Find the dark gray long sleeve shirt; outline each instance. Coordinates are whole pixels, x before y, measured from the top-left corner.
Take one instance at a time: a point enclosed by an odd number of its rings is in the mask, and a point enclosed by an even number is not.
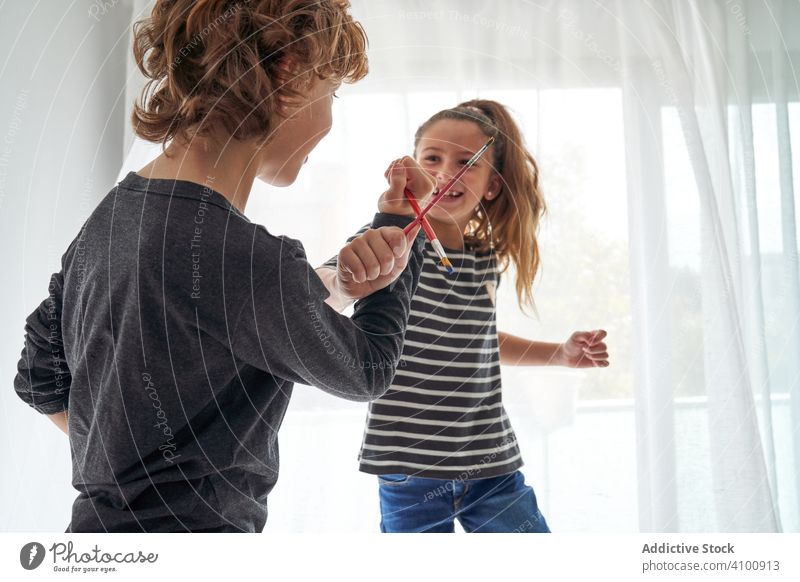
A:
[[[79,492],[68,531],[261,531],[267,519],[267,497],[279,475],[278,432],[295,382],[312,385],[349,400],[367,401],[382,395],[390,385],[401,354],[410,301],[420,274],[423,238],[417,237],[406,270],[392,286],[357,302],[351,319],[339,314],[323,302],[329,295],[297,240],[272,235],[262,226],[252,223],[211,187],[178,180],[149,180],[131,172],[100,203],[62,257],[62,269],[51,277],[48,298],[27,318],[25,344],[14,385],[19,397],[44,415],[68,410],[74,486]],[[372,226],[405,225],[410,219],[377,213]]]

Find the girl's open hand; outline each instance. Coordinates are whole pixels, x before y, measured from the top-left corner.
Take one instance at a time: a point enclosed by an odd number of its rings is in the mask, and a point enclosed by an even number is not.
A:
[[[592,331],[575,331],[568,340],[560,345],[558,359],[562,365],[575,368],[604,367],[609,366],[609,357],[607,345],[602,341],[607,335],[606,330],[596,330]]]

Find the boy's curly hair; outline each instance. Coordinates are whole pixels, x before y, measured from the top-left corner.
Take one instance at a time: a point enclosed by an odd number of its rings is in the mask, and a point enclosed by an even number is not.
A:
[[[165,145],[173,138],[188,141],[195,137],[223,134],[238,140],[269,137],[274,115],[286,106],[298,102],[315,78],[352,83],[367,75],[366,35],[361,25],[351,18],[348,0],[157,0],[151,16],[134,24],[133,54],[139,69],[149,79],[133,108],[132,119],[135,132],[140,138]]]

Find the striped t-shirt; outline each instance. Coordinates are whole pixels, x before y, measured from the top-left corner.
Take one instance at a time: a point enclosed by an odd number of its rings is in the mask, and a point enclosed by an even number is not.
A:
[[[502,403],[501,378],[496,323],[495,292],[500,282],[494,253],[446,250],[456,272],[447,275],[430,244],[426,242],[420,281],[412,301],[402,356],[391,387],[382,397],[370,403],[362,446],[359,457],[361,471],[372,474],[402,474],[441,479],[478,479],[511,473],[523,464],[515,435]],[[336,258],[325,265],[336,267]]]

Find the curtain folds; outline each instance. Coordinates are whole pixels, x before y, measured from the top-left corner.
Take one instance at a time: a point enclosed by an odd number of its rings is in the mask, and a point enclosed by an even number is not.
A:
[[[619,171],[624,185],[614,219],[625,256],[620,262],[602,264],[578,282],[590,290],[599,276],[629,280],[622,318],[611,339],[613,365],[626,368],[610,388],[587,373],[578,407],[578,418],[614,393],[634,429],[634,442],[609,445],[607,455],[619,446],[630,447],[631,457],[619,456],[630,478],[602,495],[621,498],[606,508],[593,506],[591,519],[608,520],[614,506],[630,513],[632,519],[617,528],[647,531],[800,531],[800,277],[795,196],[799,131],[800,4],[787,0],[557,0],[504,2],[353,0],[353,11],[370,36],[371,75],[348,89],[336,119],[330,152],[314,155],[293,196],[279,197],[261,186],[249,210],[254,219],[306,240],[312,257],[325,258],[355,224],[343,224],[327,233],[314,219],[276,221],[318,204],[331,209],[327,219],[354,215],[374,196],[348,194],[338,206],[324,198],[315,171],[346,192],[377,191],[381,180],[359,181],[362,169],[407,149],[414,128],[436,110],[475,95],[514,100],[514,112],[525,121],[528,142],[542,162],[544,184],[556,210],[576,192],[557,180],[564,164],[576,163],[581,171],[605,153],[586,137],[609,111],[620,118],[617,128],[622,144]],[[574,268],[575,255],[556,255],[543,255],[549,279],[543,280],[539,308],[548,314],[538,327],[518,314],[509,300],[506,320],[535,336],[563,330],[573,315],[547,306],[547,284]],[[550,447],[542,458],[531,452],[529,466],[546,458],[549,488],[541,494],[556,509],[559,488],[590,496],[592,475],[581,473],[581,458],[562,458]],[[570,98],[588,112],[590,121],[581,127],[551,125]],[[567,248],[572,235],[577,254],[593,243],[552,226],[546,248]],[[155,150],[135,141],[122,173],[142,165]],[[277,488],[275,503],[300,508],[308,501]],[[301,530],[315,529],[300,512],[279,527]],[[367,117],[382,130],[383,143],[374,146],[377,136],[357,124]],[[351,511],[363,510],[363,501],[345,493],[341,503]],[[566,208],[548,219],[555,225],[579,215]],[[581,420],[574,422],[561,439],[582,438]],[[592,529],[589,522],[563,519],[564,529]],[[358,479],[352,464],[340,468],[342,482]],[[524,390],[509,371],[505,391]],[[541,435],[531,433],[528,451],[539,450]],[[290,478],[312,479],[311,469],[298,469]],[[283,438],[285,457],[301,446]],[[611,290],[597,305],[612,305],[618,297]],[[361,417],[355,413],[348,430],[357,435]],[[370,111],[368,104],[392,104],[392,110]],[[137,0],[132,13],[141,14],[147,3]],[[573,147],[557,150],[566,133]],[[602,324],[605,315],[599,306],[593,317]],[[634,501],[613,492],[634,491]],[[562,446],[552,437],[547,447]]]

